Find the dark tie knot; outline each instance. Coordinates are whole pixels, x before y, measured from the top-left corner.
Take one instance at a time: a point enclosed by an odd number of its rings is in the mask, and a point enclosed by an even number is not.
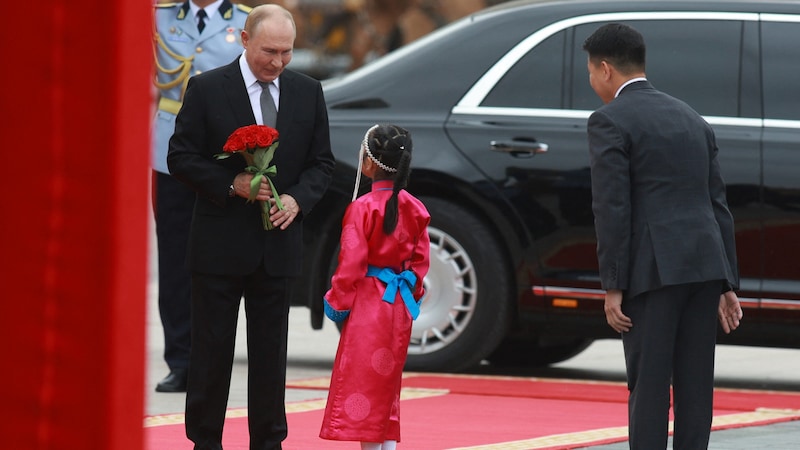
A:
[[[207,14],[204,9],[200,9],[197,13],[196,15],[198,20],[198,31],[202,33],[202,32],[205,27],[205,21],[208,17]]]
[[[267,82],[257,81],[257,82],[261,87],[263,89],[267,89],[268,91],[270,84],[271,86],[272,82]]]

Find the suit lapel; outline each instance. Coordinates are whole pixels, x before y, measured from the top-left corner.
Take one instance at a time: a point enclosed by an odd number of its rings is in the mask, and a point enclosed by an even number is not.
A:
[[[239,126],[247,125],[256,123],[239,64],[238,58],[224,68],[225,83],[223,83],[225,96],[228,101],[234,117]],[[280,93],[279,108],[276,126],[279,132],[285,131],[295,115],[296,104],[303,102],[296,101],[304,94],[298,87],[296,80],[297,75],[286,69],[280,76]]]
[[[193,40],[198,39],[198,31],[195,23],[192,18],[188,18],[183,20],[178,23],[177,28],[185,35],[189,37]]]
[[[280,92],[279,109],[277,119],[276,127],[280,133],[290,122],[291,124],[295,106],[300,102],[296,101],[288,101],[288,99],[298,99],[301,94],[298,90],[295,80],[295,74],[285,69],[280,76]]]
[[[193,40],[197,40],[199,33],[197,29],[197,23],[191,13],[189,1],[185,1],[178,13],[177,19],[178,19],[177,27],[182,34],[189,36]]]
[[[215,36],[227,27],[230,23],[220,18],[218,14],[217,14],[206,24],[206,28],[204,30],[199,36],[198,43],[201,43],[210,38]],[[230,34],[236,39],[235,31],[231,30]]]
[[[227,98],[234,117],[238,125],[242,126],[256,123],[251,104],[244,84],[244,80],[239,65],[239,60],[238,58],[230,64],[224,70],[225,83],[223,83],[226,98]]]
[[[227,0],[225,0],[220,6],[216,14],[215,14],[207,21],[205,29],[199,36],[199,43],[207,39],[207,38],[215,35],[227,28],[231,27],[228,33],[236,40],[238,36],[235,32],[240,31],[232,27],[233,5]]]

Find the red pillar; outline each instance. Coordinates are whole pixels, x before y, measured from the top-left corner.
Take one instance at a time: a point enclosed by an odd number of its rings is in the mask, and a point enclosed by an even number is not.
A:
[[[5,449],[141,449],[143,445],[145,324],[147,262],[150,90],[151,66],[152,2],[148,0],[42,0],[35,3],[16,1],[3,3],[4,27],[0,27],[3,67],[0,71],[0,156],[0,347],[0,434]]]

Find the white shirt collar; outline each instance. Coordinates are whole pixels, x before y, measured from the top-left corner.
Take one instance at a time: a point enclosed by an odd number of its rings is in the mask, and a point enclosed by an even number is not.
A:
[[[260,86],[256,77],[252,72],[246,60],[246,49],[239,58],[239,65],[243,78],[244,86],[247,92],[250,102],[257,124],[263,125],[262,120],[262,114],[260,101],[260,97],[263,89]],[[279,83],[280,77],[277,77],[269,87],[272,98],[275,103],[275,109],[279,111],[280,95]]]
[[[204,9],[207,15],[207,19],[211,19],[217,12],[223,1],[224,0],[217,0],[207,6],[203,8],[201,8],[198,6],[192,1],[189,2],[192,14],[196,19],[197,12],[201,9]]]
[[[637,77],[629,80],[622,84],[618,89],[615,94],[614,98],[616,98],[625,87],[635,82],[643,81],[647,81],[645,77]]]
[[[239,63],[240,67],[243,77],[246,88],[250,88],[257,85],[260,92],[261,87],[257,84],[258,80],[249,67],[246,60],[246,51],[245,49],[239,59]],[[280,87],[280,76],[271,82],[278,88]]]
[[[246,50],[244,50],[241,55],[239,59],[239,64],[243,77],[245,85],[248,89],[257,83],[257,79],[249,67],[246,60]]]

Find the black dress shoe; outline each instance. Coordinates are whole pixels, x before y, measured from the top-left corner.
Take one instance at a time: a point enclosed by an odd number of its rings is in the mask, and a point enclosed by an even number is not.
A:
[[[175,369],[172,369],[168,375],[158,383],[155,389],[156,392],[186,392],[188,375],[188,369],[184,368],[179,368]]]

